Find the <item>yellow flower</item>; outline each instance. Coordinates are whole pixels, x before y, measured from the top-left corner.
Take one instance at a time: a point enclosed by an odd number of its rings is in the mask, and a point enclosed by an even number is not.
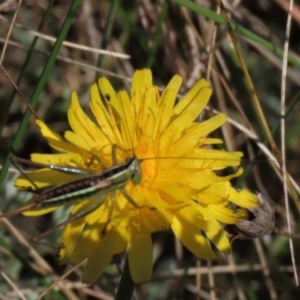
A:
[[[72,103],[68,111],[69,122],[72,130],[65,133],[65,139],[53,132],[42,121],[37,121],[43,135],[59,154],[32,154],[32,160],[41,163],[78,167],[94,173],[102,171],[116,164],[112,157],[115,156],[118,164],[125,162],[128,157],[135,157],[141,162],[142,180],[138,185],[130,181],[125,185],[126,192],[139,207],[132,205],[119,190],[109,194],[103,204],[89,214],[66,225],[63,230],[61,241],[64,246],[59,252],[59,263],[68,262],[77,264],[87,259],[83,275],[83,282],[92,283],[102,274],[113,255],[127,249],[131,274],[134,282],[144,282],[150,279],[152,272],[152,250],[151,233],[171,228],[178,239],[194,254],[205,259],[214,259],[216,255],[210,246],[209,240],[221,251],[227,254],[230,250],[230,243],[223,228],[224,224],[233,224],[247,218],[247,209],[258,205],[257,196],[246,190],[236,191],[230,184],[230,179],[241,174],[241,168],[234,174],[223,176],[217,175],[216,171],[239,165],[242,153],[213,150],[210,145],[223,142],[206,136],[227,121],[223,113],[201,123],[195,120],[207,104],[211,93],[207,81],[201,79],[180,101],[175,102],[182,80],[180,76],[174,76],[161,95],[157,86],[152,85],[152,75],[149,69],[134,72],[130,96],[124,91],[116,93],[106,78],[102,78],[92,86],[90,107],[96,121],[95,123],[82,111],[76,93],[72,93]],[[47,169],[31,173],[30,177],[38,187],[47,187],[75,180],[74,175]],[[73,207],[71,214],[82,211],[94,199],[84,199]],[[57,208],[27,210],[26,215],[39,215]],[[28,187],[32,184],[20,177],[15,184],[19,187]],[[231,202],[241,208],[232,210]]]

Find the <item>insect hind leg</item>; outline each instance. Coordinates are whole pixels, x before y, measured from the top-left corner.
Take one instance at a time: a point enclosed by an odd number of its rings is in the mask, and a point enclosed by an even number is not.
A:
[[[19,167],[18,163],[24,163],[28,164],[32,162],[24,159],[14,156],[13,155],[10,159],[11,162],[24,178],[28,180],[29,183],[30,181],[33,186],[33,189],[29,190],[34,193],[38,193],[41,192],[41,189],[32,181],[31,180],[25,172]],[[35,165],[35,163],[31,163],[34,165]]]
[[[106,198],[105,194],[101,195],[98,195],[96,199],[91,199],[88,204],[72,215],[66,220],[58,224],[45,232],[42,233],[36,237],[31,239],[32,242],[40,244],[42,242],[39,242],[41,239],[55,231],[63,226],[82,218],[91,213],[101,206],[105,202]]]

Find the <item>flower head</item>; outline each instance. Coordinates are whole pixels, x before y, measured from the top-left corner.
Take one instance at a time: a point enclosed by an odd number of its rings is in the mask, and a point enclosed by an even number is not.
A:
[[[221,251],[226,253],[230,252],[230,243],[223,228],[223,224],[233,224],[247,218],[247,209],[258,205],[257,196],[246,190],[236,191],[228,180],[241,174],[242,170],[228,176],[218,176],[216,171],[239,165],[242,153],[211,149],[211,145],[221,143],[219,139],[211,138],[207,136],[226,121],[225,114],[220,114],[202,122],[195,121],[206,105],[211,94],[207,81],[201,80],[177,103],[177,96],[182,80],[178,75],[173,77],[161,95],[157,86],[152,85],[152,76],[149,69],[134,72],[130,97],[124,90],[116,93],[106,78],[100,78],[97,84],[92,85],[90,107],[95,119],[95,123],[81,110],[76,92],[72,93],[72,103],[68,111],[69,122],[72,130],[65,133],[65,139],[53,132],[41,121],[37,121],[43,135],[59,154],[32,154],[32,160],[36,162],[81,168],[93,174],[99,174],[115,165],[123,164],[129,158],[136,158],[141,168],[142,182],[127,180],[123,187],[114,185],[107,193],[102,189],[96,194],[75,204],[71,212],[73,216],[80,212],[89,212],[82,217],[72,221],[64,227],[61,240],[64,246],[59,252],[59,263],[68,261],[76,265],[87,258],[82,280],[90,284],[102,274],[113,255],[128,249],[130,271],[135,282],[149,281],[152,273],[152,250],[151,233],[171,228],[178,239],[194,254],[205,259],[214,259],[216,255],[210,246],[210,241]],[[38,187],[52,186],[74,180],[77,176],[49,169],[44,169],[30,175]],[[57,208],[40,208],[28,210],[27,215],[38,215]],[[16,181],[17,186],[29,187],[30,183],[21,178]],[[230,207],[232,203],[241,208],[234,210]],[[97,207],[90,209],[92,203],[98,203]]]

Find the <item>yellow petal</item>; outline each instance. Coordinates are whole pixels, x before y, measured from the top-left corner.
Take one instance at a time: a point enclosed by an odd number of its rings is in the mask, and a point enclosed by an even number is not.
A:
[[[15,186],[21,189],[29,189],[36,190],[36,187],[41,188],[41,189],[47,187],[56,185],[76,179],[77,178],[73,175],[53,170],[47,169],[42,169],[35,171],[26,173],[26,177],[21,176],[15,180]]]
[[[219,150],[200,148],[195,150],[192,156],[196,158],[197,157],[198,158],[198,162],[196,165],[197,168],[205,168],[213,170],[218,170],[223,169],[229,166],[237,166],[240,164],[240,160],[244,153],[240,152],[230,152]]]
[[[75,236],[77,230],[72,228],[72,231],[69,227],[69,229],[74,237],[70,241],[70,243],[76,242],[76,244],[73,250],[69,252],[69,257],[68,259],[70,263],[75,265],[80,263],[94,253],[101,242],[101,232],[99,232],[96,228],[85,223],[80,219],[83,224],[85,225],[83,229],[80,233],[80,235],[76,240]],[[64,235],[62,241],[66,241],[64,242],[67,243],[67,235]]]
[[[114,244],[118,241],[119,235],[113,231],[106,234],[101,240],[98,244],[94,252],[89,256],[86,267],[84,269],[82,277],[82,282],[90,284],[97,280],[105,270],[106,267],[109,263],[112,257]],[[82,248],[88,245],[81,245]]]
[[[142,92],[142,93],[150,87],[152,86],[152,74],[150,70],[148,69],[144,69],[142,70],[136,70],[133,76],[131,90],[131,98],[134,98],[135,94],[138,93]]]
[[[214,216],[215,219],[225,224],[234,224],[240,221],[244,220],[248,217],[248,213],[244,210],[239,209],[239,210],[234,211],[233,209],[225,207],[226,206],[216,205],[208,205],[206,209],[207,210],[206,214],[209,215]]]
[[[117,129],[117,125],[122,127],[127,126],[127,131],[131,128],[132,124],[132,115],[128,112],[130,112],[130,101],[126,92],[121,91],[121,92],[117,94],[109,82],[106,78],[100,78],[98,81],[99,88],[106,102],[108,110],[110,113],[110,121],[113,126],[113,132],[115,139],[119,145],[124,145],[124,140],[122,136]],[[100,100],[97,96],[92,102],[92,107],[93,112],[95,106],[95,114],[97,109],[100,118],[102,114],[105,114],[107,119],[108,118],[105,107],[102,105],[100,106],[101,110],[100,112],[97,102]],[[115,114],[118,121],[121,120],[126,120],[126,122],[121,122],[121,124],[116,124],[115,118]],[[99,118],[98,122],[101,127],[101,122]],[[121,128],[121,132],[123,131]]]
[[[36,124],[40,127],[41,134],[46,138],[50,146],[55,149],[60,151],[69,152],[79,152],[78,148],[75,146],[64,141],[62,137],[51,130],[40,120],[36,120]]]
[[[130,100],[127,93],[124,91],[120,91],[117,96],[118,96],[118,103],[117,101],[118,106],[114,106],[118,109],[119,117],[122,121],[120,124],[122,136],[121,145],[123,145],[127,148],[132,149],[135,142],[132,137],[133,126],[134,118],[134,113],[132,113]]]
[[[210,247],[205,239],[200,232],[199,228],[191,224],[182,218],[175,216],[171,225],[172,229],[177,238],[181,241],[186,248],[197,256],[206,259],[215,259],[216,255]]]
[[[228,238],[224,230],[220,224],[218,222],[211,220],[206,221],[202,220],[198,220],[197,224],[199,227],[205,234],[214,244],[218,249],[224,253],[228,254],[231,250],[231,246]]]
[[[136,283],[140,283],[149,281],[151,277],[152,273],[152,268],[153,252],[151,236],[150,234],[138,234],[134,233],[131,237],[128,247],[128,255],[130,272],[133,280]]]
[[[96,119],[103,133],[103,138],[108,142],[107,145],[115,144],[119,144],[116,136],[114,130],[118,129],[117,128],[113,122],[112,123],[113,119],[105,107],[100,97],[98,87],[95,83],[91,88],[91,108]],[[102,79],[99,79],[99,83],[100,81]],[[100,87],[100,82],[99,85]]]
[[[156,131],[160,132],[163,131],[169,122],[173,114],[173,109],[175,101],[181,85],[182,83],[182,77],[178,75],[175,75],[168,84],[163,93],[160,99],[160,104],[159,102],[160,109],[158,110],[158,114],[156,118],[157,122],[157,126]]]
[[[58,259],[58,263],[61,265],[67,262],[70,258],[75,248],[78,244],[78,242],[83,232],[86,225],[80,220],[76,220],[76,221],[70,223],[65,226],[62,233],[61,242],[63,245],[59,252]]]
[[[44,137],[54,139],[52,140],[57,140],[61,141],[62,139],[60,135],[56,133],[49,129],[47,125],[45,123],[38,119],[37,121],[36,119],[36,123],[40,128],[41,132]]]
[[[226,121],[226,115],[221,113],[209,119],[201,122],[202,123],[196,123],[191,126],[186,132],[187,135],[192,139],[197,139],[201,137],[205,137],[205,136],[223,125]]]
[[[55,207],[41,208],[40,208],[32,210],[28,210],[22,213],[25,216],[31,217],[43,215],[51,212],[59,208],[59,206]],[[25,202],[23,206],[25,206],[29,203]]]
[[[66,166],[70,166],[77,167],[81,164],[82,160],[82,156],[83,154],[81,150],[80,153],[74,153],[70,152],[70,153],[45,154],[41,154],[35,153],[31,154],[31,161],[47,165],[52,164],[50,165]],[[51,175],[48,176],[51,178]]]
[[[92,122],[88,116],[84,113],[79,103],[77,95],[74,91],[72,94],[72,100],[71,105],[68,110],[68,117],[69,123],[75,135],[87,141],[100,140],[105,139],[105,136],[102,131],[96,124]]]
[[[228,191],[230,195],[229,198],[230,202],[231,202],[241,207],[248,208],[253,208],[259,206],[260,202],[256,194],[251,193],[249,190],[245,189],[244,189],[240,191],[236,191],[235,189],[228,185]]]
[[[174,111],[175,114],[178,115],[182,114],[188,110],[190,110],[190,104],[194,105],[196,102],[199,106],[199,109],[195,110],[197,111],[197,116],[201,112],[206,105],[208,101],[211,94],[211,90],[208,86],[208,82],[204,79],[201,79],[195,84],[187,94],[183,97],[179,103],[175,106]]]

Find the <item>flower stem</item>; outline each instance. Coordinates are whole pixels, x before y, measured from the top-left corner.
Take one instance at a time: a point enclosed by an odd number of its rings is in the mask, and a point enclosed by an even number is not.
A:
[[[134,293],[135,284],[132,279],[129,268],[128,256],[127,256],[123,269],[120,282],[118,288],[115,298],[115,300],[128,300],[132,299],[133,291]]]

